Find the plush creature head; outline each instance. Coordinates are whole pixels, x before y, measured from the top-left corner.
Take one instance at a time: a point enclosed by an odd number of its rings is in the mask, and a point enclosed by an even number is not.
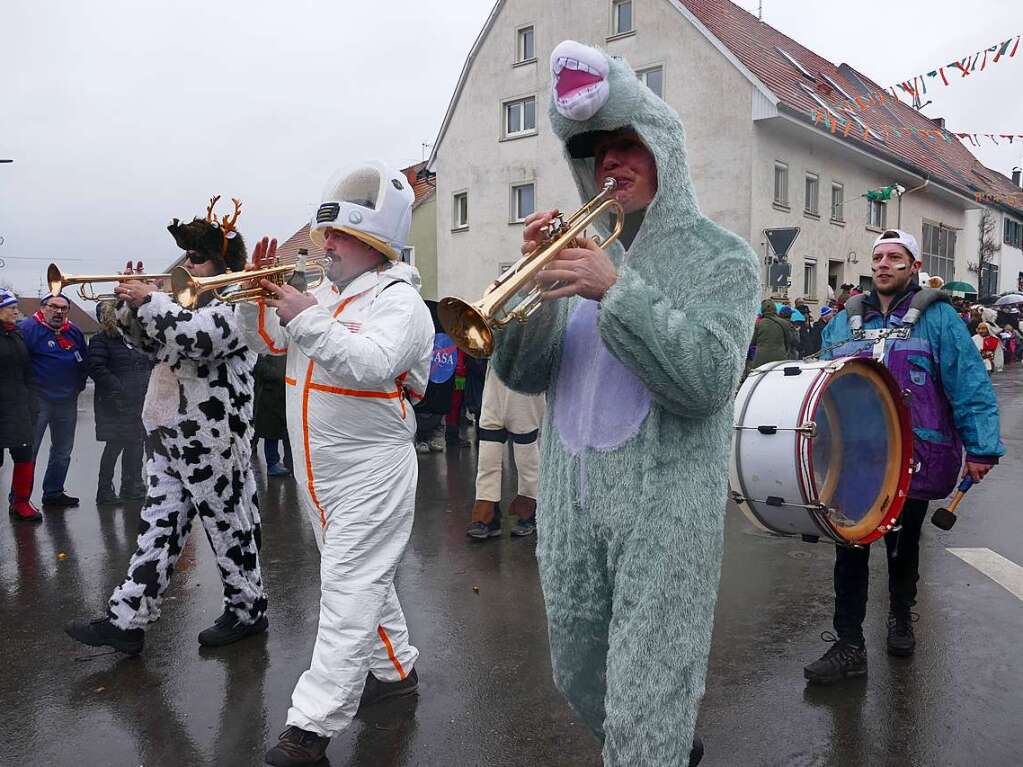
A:
[[[242,236],[236,229],[236,222],[240,214],[241,204],[237,198],[231,198],[234,205],[233,215],[224,215],[219,221],[213,210],[221,197],[215,196],[210,201],[205,219],[197,217],[185,225],[175,218],[167,228],[172,235],[178,247],[187,252],[194,252],[205,256],[218,265],[220,271],[240,271],[244,269],[247,261],[247,253]]]
[[[683,127],[677,113],[642,83],[624,60],[610,57],[603,51],[568,40],[557,45],[551,56],[552,96],[549,111],[553,131],[563,141],[582,199],[590,199],[596,192],[594,149],[602,134],[631,128],[653,155],[656,166],[657,191],[649,207],[634,244],[655,226],[661,230],[688,226],[700,215],[687,166]]]

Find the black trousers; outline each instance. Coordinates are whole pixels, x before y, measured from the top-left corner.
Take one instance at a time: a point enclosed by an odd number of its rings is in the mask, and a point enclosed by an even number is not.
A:
[[[100,461],[99,474],[99,487],[112,486],[115,466],[117,459],[121,456],[121,489],[126,490],[144,486],[142,475],[142,466],[144,442],[141,438],[136,440],[119,440],[106,442]]]
[[[919,571],[919,543],[922,527],[928,508],[928,501],[909,498],[900,517],[901,529],[888,533],[884,538],[887,557],[888,579],[891,611],[904,614],[909,612],[916,600]],[[836,557],[834,571],[835,602],[834,629],[839,638],[863,644],[862,624],[865,618],[868,593],[870,546],[859,548],[836,546]]]
[[[2,466],[4,461],[4,455],[5,451],[10,452],[13,463],[20,463],[32,461],[32,444],[4,448],[0,447],[0,466]]]

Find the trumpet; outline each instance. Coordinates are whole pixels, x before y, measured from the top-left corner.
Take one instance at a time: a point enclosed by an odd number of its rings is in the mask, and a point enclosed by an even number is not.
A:
[[[206,277],[195,277],[182,267],[175,267],[170,274],[171,290],[178,304],[187,309],[194,308],[205,294],[212,293],[215,298],[226,303],[233,303],[258,300],[273,296],[257,284],[263,278],[277,285],[283,285],[288,282],[298,273],[314,272],[313,280],[308,282],[307,287],[311,288],[319,286],[326,278],[327,256],[311,258],[306,263],[301,255],[298,262],[282,264],[241,272],[232,272]]]
[[[542,241],[535,249],[524,255],[487,288],[482,299],[472,304],[456,297],[445,297],[437,306],[439,321],[458,347],[471,356],[479,358],[491,357],[494,349],[494,333],[514,320],[524,324],[542,305],[542,291],[536,286],[511,308],[506,307],[522,289],[564,249],[575,246],[582,232],[600,216],[613,211],[615,215],[614,226],[606,241],[594,240],[605,247],[616,241],[621,234],[625,214],[620,203],[610,197],[616,186],[615,179],[608,178],[601,191],[568,218],[557,217],[545,228]]]
[[[138,262],[136,269],[140,274],[88,275],[65,275],[56,264],[52,263],[47,268],[47,280],[51,295],[55,297],[61,293],[64,287],[71,285],[79,285],[78,294],[84,300],[93,301],[116,300],[117,296],[113,293],[103,293],[97,294],[92,286],[96,283],[107,282],[121,282],[131,280],[156,281],[170,278],[171,274],[167,273],[155,274],[141,274],[142,262]]]

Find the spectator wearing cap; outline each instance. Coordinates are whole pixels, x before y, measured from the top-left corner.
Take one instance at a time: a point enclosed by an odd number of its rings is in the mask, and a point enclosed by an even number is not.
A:
[[[80,499],[66,494],[64,486],[74,444],[77,421],[77,399],[87,380],[87,347],[83,332],[69,321],[70,302],[64,294],[43,297],[39,311],[19,322],[19,328],[28,350],[39,401],[39,412],[35,422],[33,456],[37,455],[46,431],[50,430],[51,444],[47,467],[43,482],[42,505],[61,508],[77,507]]]
[[[34,473],[33,454],[34,415],[38,409],[28,350],[14,320],[18,299],[8,291],[0,290],[0,465],[2,465],[5,452],[9,452],[14,463],[11,493],[10,513],[15,519],[33,521],[41,519],[41,514],[30,502]]]
[[[822,349],[822,334],[825,327],[834,315],[834,310],[827,306],[820,308],[820,315],[818,320],[810,324],[809,330],[805,345],[803,349],[803,355],[808,356],[816,354]]]

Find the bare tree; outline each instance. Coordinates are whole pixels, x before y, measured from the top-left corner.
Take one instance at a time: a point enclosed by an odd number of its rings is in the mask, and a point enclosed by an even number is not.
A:
[[[997,221],[988,208],[984,208],[978,223],[979,246],[978,251],[978,261],[976,265],[968,265],[978,273],[978,297],[997,292],[997,284],[989,285],[994,258],[1000,251],[1000,239],[996,231]]]

